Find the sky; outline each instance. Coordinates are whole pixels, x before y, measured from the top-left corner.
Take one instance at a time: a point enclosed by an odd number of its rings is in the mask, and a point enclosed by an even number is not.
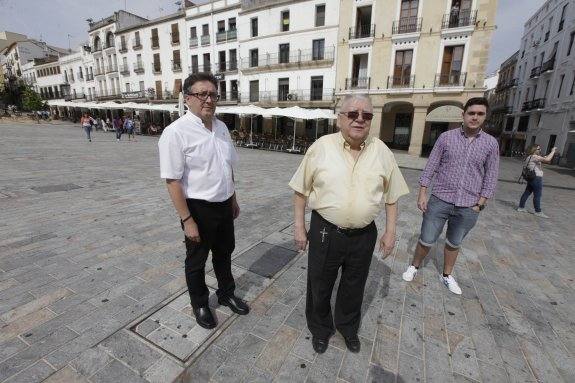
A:
[[[74,48],[87,41],[87,18],[91,18],[95,21],[108,16],[118,9],[125,9],[138,15],[149,18],[155,18],[175,12],[178,7],[175,0],[0,0],[0,30],[6,30],[25,34],[31,38],[42,39],[49,44],[65,48]],[[543,4],[545,0],[499,0],[496,21],[497,28],[493,35],[489,62],[486,73],[491,73],[497,70],[500,64],[518,49],[525,21]],[[203,3],[208,0],[200,0],[195,3]]]

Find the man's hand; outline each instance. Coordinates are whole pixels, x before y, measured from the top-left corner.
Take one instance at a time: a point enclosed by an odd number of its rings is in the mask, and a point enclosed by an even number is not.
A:
[[[425,213],[427,211],[427,207],[428,199],[426,193],[421,193],[420,191],[418,198],[418,200],[417,205],[420,210]]]
[[[184,224],[184,230],[185,236],[194,242],[201,242],[201,239],[199,233],[198,227],[194,220],[192,219],[188,219]]]
[[[480,209],[479,206],[475,205],[476,206],[472,206],[472,210],[478,213],[480,213]]]
[[[240,208],[234,194],[234,198],[232,200],[232,208],[233,218],[234,220],[239,217],[240,212]]]
[[[395,246],[396,236],[397,235],[393,232],[387,232],[387,231],[381,236],[380,240],[380,244],[379,249],[380,253],[382,253],[382,259],[384,259],[391,254]]]
[[[296,247],[298,251],[305,251],[307,244],[307,234],[305,228],[306,227],[297,228],[296,226],[295,231],[295,241]]]

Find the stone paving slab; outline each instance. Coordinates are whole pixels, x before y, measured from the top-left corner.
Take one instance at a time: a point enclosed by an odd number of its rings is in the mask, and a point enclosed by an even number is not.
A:
[[[312,349],[304,315],[307,254],[293,254],[292,194],[286,186],[302,156],[240,149],[240,164],[237,171],[241,215],[236,224],[236,247],[233,270],[238,282],[238,294],[251,302],[251,314],[241,317],[219,309],[212,295],[211,302],[220,315],[227,315],[218,331],[207,332],[195,326],[183,279],[184,248],[178,222],[162,181],[158,179],[157,138],[143,137],[136,143],[116,143],[113,135],[97,132],[91,145],[84,141],[81,128],[64,125],[1,125],[0,149],[0,309],[0,381],[95,382],[236,382],[358,382],[575,382],[575,300],[571,257],[575,239],[572,235],[575,179],[573,171],[546,167],[543,206],[551,220],[540,220],[532,215],[513,211],[524,186],[514,182],[522,166],[517,160],[502,159],[499,189],[465,244],[454,272],[465,294],[455,297],[442,286],[438,277],[443,261],[439,242],[415,280],[408,285],[400,279],[415,247],[422,217],[415,206],[417,180],[426,159],[415,159],[399,152],[395,155],[413,192],[401,200],[398,227],[399,244],[394,254],[384,261],[374,257],[366,287],[361,330],[362,354],[349,354],[339,333],[331,339],[328,352],[318,356]],[[248,269],[266,253],[245,253],[257,245],[285,249],[291,258],[267,278]],[[41,193],[33,188],[73,184],[82,188]],[[197,345],[191,352],[179,346],[183,338]],[[210,266],[207,281],[211,289],[218,288]],[[149,339],[173,345],[170,354]],[[379,228],[383,227],[384,216],[375,220]],[[172,354],[180,349],[182,360]]]

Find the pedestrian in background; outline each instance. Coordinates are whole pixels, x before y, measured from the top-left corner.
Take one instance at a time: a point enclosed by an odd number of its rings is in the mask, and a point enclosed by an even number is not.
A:
[[[91,134],[92,126],[94,123],[94,121],[92,117],[90,117],[89,113],[84,113],[80,120],[81,125],[85,132],[87,137],[88,141],[91,142]]]
[[[132,116],[127,116],[124,122],[123,126],[124,130],[128,135],[128,141],[131,141],[132,137],[133,138],[135,142],[134,129],[135,127],[134,122],[131,117]]]
[[[531,146],[528,152],[528,156],[524,163],[524,168],[534,171],[534,178],[526,179],[527,185],[524,192],[521,197],[517,211],[522,212],[527,212],[525,205],[528,198],[533,192],[533,203],[535,211],[534,215],[535,215],[541,218],[550,218],[541,211],[541,200],[543,184],[542,185],[543,173],[541,166],[542,163],[550,163],[552,160],[556,152],[556,147],[553,147],[550,153],[546,156],[541,156],[541,147],[536,144]]]
[[[116,132],[116,137],[118,143],[121,139],[121,138],[123,131],[123,123],[120,117],[118,116],[116,116],[113,121],[113,125]]]

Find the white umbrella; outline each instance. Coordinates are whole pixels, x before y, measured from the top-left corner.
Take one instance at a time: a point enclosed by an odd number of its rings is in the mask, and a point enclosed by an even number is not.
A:
[[[184,98],[183,92],[181,92],[179,93],[178,102],[178,113],[180,117],[184,115],[185,111]]]

